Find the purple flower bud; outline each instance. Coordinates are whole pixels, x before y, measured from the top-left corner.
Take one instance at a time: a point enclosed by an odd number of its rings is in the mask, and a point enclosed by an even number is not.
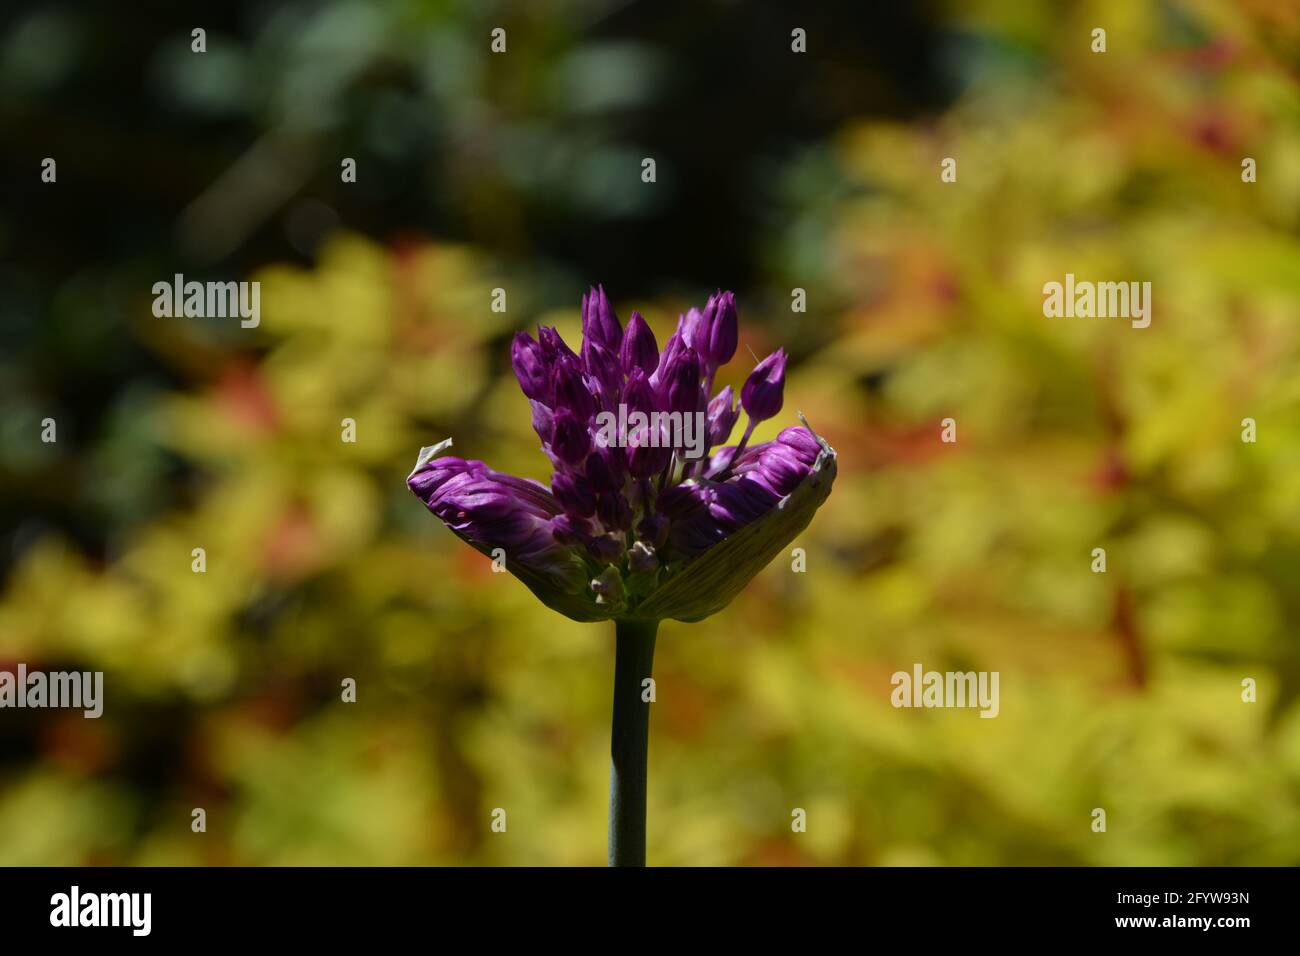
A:
[[[740,478],[754,481],[769,489],[779,497],[791,493],[808,474],[816,460],[820,447],[815,438],[805,429],[787,429],[778,440],[757,446],[744,453],[734,464],[735,474]],[[813,442],[816,451],[809,451],[805,437]]]
[[[464,527],[474,524],[484,524],[501,520],[516,511],[518,505],[508,490],[495,481],[485,478],[475,478],[468,481],[459,482],[453,493],[444,495],[442,502],[445,507],[454,509],[456,520]]]
[[[774,417],[782,408],[787,356],[783,348],[779,348],[756,366],[742,387],[741,400],[744,409],[754,422],[760,422]]]
[[[549,366],[553,363],[562,356],[577,360],[577,356],[564,341],[556,329],[552,327],[538,327],[538,341],[544,359]]]
[[[591,536],[589,523],[581,518],[566,513],[555,516],[550,523],[551,533],[556,542],[565,546],[573,546],[586,543],[590,540]]]
[[[593,418],[597,410],[596,402],[579,365],[576,360],[563,356],[556,361],[553,370],[555,393],[554,406],[557,412],[567,410],[576,418],[585,424]]]
[[[628,437],[628,470],[635,478],[648,478],[657,476],[667,468],[672,456],[672,449],[669,444],[670,436],[661,431],[653,432],[649,427],[633,431]]]
[[[705,316],[698,308],[692,307],[684,314],[679,317],[677,332],[684,347],[694,348],[698,353],[707,342],[707,330]]]
[[[674,552],[691,558],[705,551],[724,538],[727,532],[710,513],[709,505],[716,496],[711,484],[692,483],[676,485],[661,496],[660,504],[670,521],[669,542]]]
[[[601,408],[611,410],[617,405],[623,382],[623,375],[619,358],[616,352],[611,351],[599,342],[590,339],[583,342],[583,364],[586,371],[588,384],[598,397]]]
[[[629,552],[629,568],[631,572],[636,573],[655,570],[659,565],[659,561],[652,546],[643,541],[636,541]]]
[[[582,314],[582,332],[585,346],[588,341],[597,342],[615,355],[618,355],[623,336],[623,330],[609,302],[603,286],[597,285],[584,299]]]
[[[772,508],[783,495],[775,493],[758,482],[742,480],[721,483],[715,489],[716,494],[709,504],[709,514],[723,527],[734,530],[760,517]]]
[[[656,512],[645,517],[637,524],[637,532],[639,537],[649,542],[656,548],[660,548],[667,542],[669,530],[669,520],[664,514]]]
[[[634,506],[643,509],[649,509],[653,507],[655,492],[653,483],[647,479],[641,478],[633,482],[629,499]]]
[[[544,445],[549,445],[553,435],[553,411],[548,405],[536,400],[530,400],[530,406],[532,414],[532,426]]]
[[[623,372],[630,377],[634,369],[641,369],[647,376],[655,372],[659,359],[659,352],[656,339],[648,324],[639,312],[633,311],[622,340],[620,356]]]
[[[661,404],[666,408],[667,381],[672,377],[686,347],[683,341],[680,328],[669,337],[660,356],[656,369],[649,379],[651,385],[660,399]]]
[[[556,511],[556,504],[545,486],[536,480],[517,477],[509,474],[488,471],[487,475],[509,490],[520,507],[539,517],[548,517]]]
[[[511,359],[512,367],[522,390],[529,399],[549,404],[552,402],[553,388],[549,367],[540,344],[525,332],[518,332],[514,337],[511,348]]]
[[[698,355],[695,349],[688,347],[682,354],[680,359],[676,364],[670,379],[666,383],[666,403],[668,411],[691,414],[699,410],[701,399],[701,369]]]
[[[568,515],[578,517],[591,517],[596,511],[596,497],[587,479],[581,476],[558,471],[552,478],[551,484],[553,496]]]
[[[450,519],[444,518],[449,527],[486,546],[500,548],[506,552],[508,558],[521,558],[537,553],[554,541],[549,535],[549,519],[541,520],[520,511],[510,511],[496,516],[488,517],[482,515],[474,517],[462,509]],[[461,497],[456,495],[457,506],[461,503]]]
[[[626,531],[631,528],[633,516],[630,506],[622,494],[610,492],[598,495],[596,505],[596,513],[602,523],[606,528]]]
[[[785,429],[779,434],[776,441],[795,450],[804,464],[810,467],[814,464],[822,449],[822,445],[807,427],[799,426],[793,426]]]
[[[659,408],[656,395],[643,370],[635,367],[630,374],[623,388],[621,399],[626,406],[629,414],[633,411],[640,411],[648,415]]]
[[[711,368],[716,368],[729,362],[734,355],[738,344],[738,317],[735,305],[734,293],[729,291],[720,293],[711,299],[704,313],[709,319],[707,326],[707,342],[703,351]]]
[[[711,447],[721,445],[726,442],[740,414],[740,407],[734,404],[734,394],[731,386],[725,386],[710,402],[707,409],[708,435],[708,443]]]
[[[501,550],[507,555],[507,565],[523,566],[531,576],[559,594],[577,594],[585,587],[585,569],[577,556],[555,541],[550,523],[558,509],[549,492],[539,483],[491,472],[482,462],[437,457],[437,453],[449,443],[423,450],[419,462],[408,479],[408,487],[451,529],[485,553]]]
[[[431,458],[416,468],[408,479],[408,486],[414,494],[432,509],[432,504],[443,492],[448,482],[452,479],[465,474],[481,474],[487,470],[482,462],[469,461],[453,456]],[[422,456],[427,453],[433,449],[422,449]]]
[[[586,474],[592,488],[596,493],[611,492],[619,492],[623,488],[626,472],[626,460],[624,449],[612,446],[610,447],[596,447],[588,458],[586,464]]]
[[[591,448],[591,439],[585,420],[579,419],[573,412],[566,408],[561,408],[555,415],[554,424],[553,451],[560,460],[571,466],[580,465],[586,458]]]
[[[611,566],[606,568],[590,582],[591,591],[596,595],[595,600],[598,605],[607,606],[612,610],[620,608],[624,605],[625,590],[622,575],[616,567]]]
[[[618,562],[622,556],[625,545],[620,535],[614,534],[596,536],[587,543],[588,549],[594,559],[600,563],[611,564]]]
[[[697,557],[723,541],[727,536],[728,530],[711,519],[692,522],[674,522],[670,534],[670,543],[674,551],[688,558]]]

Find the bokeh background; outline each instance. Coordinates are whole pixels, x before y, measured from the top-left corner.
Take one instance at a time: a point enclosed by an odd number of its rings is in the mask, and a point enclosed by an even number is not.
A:
[[[728,610],[699,625],[662,625],[651,736],[649,862],[660,864],[1300,864],[1300,8],[1288,0],[767,4],[618,2],[265,2],[6,5],[0,54],[0,665],[106,671],[106,714],[0,710],[0,864],[600,864],[604,858],[613,632],[557,617],[440,526],[404,488],[418,447],[451,434],[461,454],[542,479],[546,471],[506,357],[512,331],[554,321],[575,338],[579,297],[603,281],[624,317],[639,307],[661,332],[718,286],[738,291],[745,357],[783,344],[793,355],[785,412],[760,439],[803,412],[841,453],[836,491],[801,538],[807,573],[778,558]],[[893,710],[889,675],[917,664],[1001,672],[1001,712]],[[1064,276],[1153,282],[1153,324],[1043,318],[1041,286]],[[262,282],[262,323],[152,317],[150,286],[173,275]],[[939,182],[945,156],[958,158],[958,183]],[[490,54],[489,31],[507,29],[507,53]],[[38,180],[44,156],[58,160],[56,185]],[[357,159],[358,182],[340,183],[341,158]],[[643,156],[657,159],[657,184],[640,182]],[[207,29],[207,53],[189,52],[192,28]],[[1090,572],[1092,548],[1107,548],[1108,572]],[[940,443],[940,420],[952,416],[959,442]],[[193,807],[206,808],[207,833],[190,832]],[[807,54],[790,52],[793,28],[807,30]],[[1245,156],[1258,161],[1258,183],[1240,181]],[[192,548],[207,549],[207,573],[191,572]],[[494,287],[507,289],[507,313],[489,310]],[[39,440],[44,417],[57,419],[57,443]],[[357,443],[340,441],[342,418],[357,420]],[[808,811],[807,833],[791,832],[793,807]],[[1108,30],[1106,54],[1089,50],[1096,26]],[[489,831],[495,807],[507,809],[507,833]],[[791,289],[807,290],[807,312],[791,312]],[[339,700],[346,677],[358,681],[357,703]],[[1242,443],[1244,417],[1257,420],[1258,442]]]

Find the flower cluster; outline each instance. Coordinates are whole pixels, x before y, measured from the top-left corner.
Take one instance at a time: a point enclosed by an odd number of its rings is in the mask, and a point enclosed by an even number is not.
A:
[[[553,467],[551,486],[494,472],[481,462],[441,455],[451,441],[423,450],[407,484],[449,528],[486,553],[495,553],[549,605],[580,620],[630,616],[665,583],[744,528],[782,508],[789,497],[817,473],[826,478],[801,524],[788,534],[798,533],[828,492],[835,454],[806,427],[788,427],[773,441],[748,447],[755,425],[778,414],[783,404],[786,355],[781,348],[758,363],[744,384],[737,403],[730,385],[713,393],[715,374],[737,352],[738,322],[734,294],[721,291],[683,315],[661,352],[651,328],[636,311],[624,329],[600,286],[582,299],[582,350],[576,354],[552,327],[515,335],[511,351],[512,367],[532,410],[532,424]],[[701,434],[689,453],[676,438],[669,425],[699,421]],[[748,420],[738,444],[725,446],[743,410]],[[607,424],[616,418],[633,426],[610,442]],[[690,609],[675,605],[661,610],[661,616],[685,615]]]

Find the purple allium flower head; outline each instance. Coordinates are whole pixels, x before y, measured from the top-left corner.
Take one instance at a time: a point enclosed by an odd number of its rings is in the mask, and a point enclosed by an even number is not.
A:
[[[730,385],[710,396],[715,371],[735,355],[738,336],[735,297],[730,291],[712,295],[703,309],[688,309],[660,353],[650,327],[638,312],[623,330],[603,288],[598,285],[582,299],[583,348],[576,354],[553,328],[539,328],[536,340],[521,331],[511,342],[511,365],[530,406],[533,426],[554,468],[550,486],[494,472],[481,462],[441,455],[451,441],[423,450],[407,485],[454,532],[486,554],[505,556],[505,566],[548,605],[575,619],[698,620],[724,607],[764,565],[804,528],[829,491],[836,472],[836,453],[805,425],[787,428],[773,441],[747,446],[756,424],[777,415],[782,407],[786,356],[781,348],[758,364],[745,383],[738,404]],[[743,408],[750,420],[738,445],[724,447]]]

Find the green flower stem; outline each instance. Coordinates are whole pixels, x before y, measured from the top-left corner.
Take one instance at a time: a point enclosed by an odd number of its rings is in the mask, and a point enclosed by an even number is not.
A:
[[[643,700],[642,682],[652,674],[653,658],[658,623],[653,621],[617,621],[616,626],[616,655],[611,742],[611,761],[608,849],[609,866],[645,866],[647,762],[650,703]]]

